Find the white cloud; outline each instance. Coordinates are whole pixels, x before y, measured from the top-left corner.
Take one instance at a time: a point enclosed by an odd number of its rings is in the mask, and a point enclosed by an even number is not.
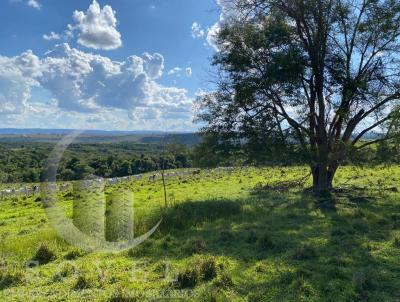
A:
[[[27,51],[18,56],[9,58],[9,57],[0,56],[0,115],[5,116],[16,115],[23,114],[26,108],[28,100],[30,96],[32,87],[38,85],[37,81],[34,79],[40,75],[40,62],[38,57],[34,55],[31,51]]]
[[[176,75],[181,73],[182,72],[182,68],[178,67],[176,67],[172,69],[169,71],[168,70],[168,75]]]
[[[197,38],[201,38],[205,36],[205,31],[199,23],[195,22],[192,25],[191,29],[191,33],[192,37],[196,39]]]
[[[27,5],[33,8],[40,10],[41,8],[41,4],[36,0],[28,0],[27,3]]]
[[[43,37],[44,40],[58,40],[60,39],[60,35],[52,31],[50,34],[44,34]]]
[[[212,26],[212,27],[208,29],[207,36],[207,41],[209,45],[213,47],[216,51],[219,51],[219,49],[217,45],[217,38],[221,29],[221,21],[216,23]]]
[[[153,55],[147,54],[149,53],[144,53],[143,56],[143,66],[145,71],[148,76],[154,79],[155,79],[161,76],[164,68],[164,59],[162,55],[157,53]]]
[[[150,54],[146,53],[141,56],[131,56],[122,61],[113,61],[108,57],[97,55],[72,48],[67,43],[58,45],[52,50],[48,52],[40,59],[30,51],[15,57],[0,57],[0,115],[20,115],[25,112],[46,116],[43,110],[48,110],[53,113],[65,112],[76,118],[76,113],[86,117],[82,122],[95,123],[94,119],[88,119],[92,115],[105,115],[110,118],[109,112],[127,112],[133,121],[137,123],[141,120],[171,120],[190,121],[192,116],[192,100],[187,95],[187,90],[174,87],[166,87],[156,82],[163,72],[164,64],[164,57],[160,54]],[[44,106],[39,105],[31,100],[31,91],[34,86],[47,92],[49,99],[48,105]]]
[[[217,22],[207,30],[207,37],[206,37],[208,44],[212,47],[217,51],[219,50],[217,43],[217,37],[224,23],[233,18],[235,19],[246,18],[248,12],[244,10],[241,12],[235,8],[235,4],[236,5],[235,1],[227,0],[217,0],[217,3],[220,7],[221,11],[218,23]]]
[[[31,7],[35,9],[40,10],[41,8],[41,4],[36,0],[24,0],[24,3],[30,7]],[[23,1],[21,0],[10,0],[11,2],[16,3],[20,3]]]
[[[180,67],[174,67],[173,69],[169,70],[167,74],[171,76],[181,77],[184,76],[191,77],[192,73],[192,68],[190,67],[188,67],[184,69]]]
[[[74,11],[73,18],[76,24],[68,27],[67,34],[72,35],[72,30],[78,30],[78,42],[79,44],[89,48],[98,49],[110,50],[118,48],[122,45],[121,36],[117,29],[117,20],[114,12],[111,6],[105,5],[102,9],[96,0],[93,0],[93,2],[89,7],[86,12],[80,11]]]

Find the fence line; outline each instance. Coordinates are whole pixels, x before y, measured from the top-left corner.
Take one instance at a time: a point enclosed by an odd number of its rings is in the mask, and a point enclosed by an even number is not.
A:
[[[113,185],[133,181],[144,180],[146,175],[149,175],[147,179],[149,181],[154,182],[159,179],[161,179],[162,174],[159,172],[152,174],[151,173],[132,175],[130,176],[118,177],[103,179],[107,185]],[[5,189],[0,191],[0,199],[3,199],[7,197],[20,196],[27,196],[40,194],[40,185],[32,185],[24,187],[18,189],[14,188]],[[214,169],[189,169],[181,171],[167,172],[163,174],[166,179],[171,178],[192,175],[199,175],[202,171],[206,171],[210,173],[221,172],[219,171],[228,172],[234,171],[235,167],[219,167]],[[60,184],[59,189],[61,191],[65,191],[69,190],[72,186],[72,182]],[[82,180],[89,183],[98,180]]]

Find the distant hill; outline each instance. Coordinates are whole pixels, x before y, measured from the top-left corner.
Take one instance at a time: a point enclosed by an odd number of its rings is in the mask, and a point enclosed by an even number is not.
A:
[[[199,135],[195,133],[164,132],[160,131],[116,131],[94,130],[85,130],[76,141],[76,143],[109,143],[134,142],[144,144],[152,144],[175,143],[187,145],[194,145],[200,143],[201,140]],[[0,142],[22,143],[35,142],[42,142],[53,143],[60,140],[65,135],[73,131],[72,129],[30,129],[4,128],[0,130]]]
[[[58,135],[65,135],[75,130],[73,129],[53,129],[31,128],[24,129],[18,128],[0,128],[0,135]],[[117,131],[95,130],[83,130],[86,135],[124,135],[135,134],[140,135],[159,134],[166,133],[161,131]]]

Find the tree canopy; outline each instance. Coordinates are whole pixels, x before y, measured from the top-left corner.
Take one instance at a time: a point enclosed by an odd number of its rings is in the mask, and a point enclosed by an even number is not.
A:
[[[363,137],[370,132],[386,130],[386,135],[379,135],[377,141],[390,138],[395,126],[396,109],[400,96],[400,2],[393,0],[225,0],[226,17],[216,37],[216,43],[219,50],[212,60],[217,70],[217,90],[199,98],[200,108],[199,119],[206,122],[205,132],[223,133],[232,140],[249,141],[259,133],[287,144],[298,144],[305,155],[313,173],[314,187],[319,190],[324,190],[332,186],[333,177],[340,163],[345,160],[347,148],[363,148],[375,141],[363,142]]]

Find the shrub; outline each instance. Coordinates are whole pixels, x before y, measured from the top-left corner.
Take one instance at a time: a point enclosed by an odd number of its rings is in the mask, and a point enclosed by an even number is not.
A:
[[[199,280],[199,276],[198,272],[196,268],[187,268],[183,271],[178,273],[177,278],[177,287],[181,289],[187,288],[191,288],[195,287]]]
[[[76,290],[80,290],[92,288],[92,287],[96,286],[96,282],[95,278],[85,273],[84,273],[80,275],[79,274],[78,279],[77,279],[73,288]]]
[[[195,261],[197,262],[192,263],[184,270],[178,273],[177,278],[177,287],[182,289],[185,288],[192,288],[196,286],[199,281],[209,281],[213,279],[217,276],[217,265],[215,259],[211,257],[206,258],[200,258]]]
[[[215,260],[212,258],[209,258],[202,260],[199,265],[199,273],[201,277],[204,281],[209,281],[215,278],[217,274],[217,266]]]
[[[64,256],[64,259],[69,260],[73,260],[79,257],[81,257],[85,254],[80,250],[78,249],[74,249],[70,251]]]
[[[213,285],[216,287],[226,289],[233,286],[234,284],[230,276],[225,273],[224,273],[220,275],[214,280]]]
[[[37,261],[40,264],[46,264],[55,259],[56,257],[54,253],[54,252],[51,251],[47,245],[43,244],[41,244],[36,252],[36,253],[32,259],[33,261]]]

